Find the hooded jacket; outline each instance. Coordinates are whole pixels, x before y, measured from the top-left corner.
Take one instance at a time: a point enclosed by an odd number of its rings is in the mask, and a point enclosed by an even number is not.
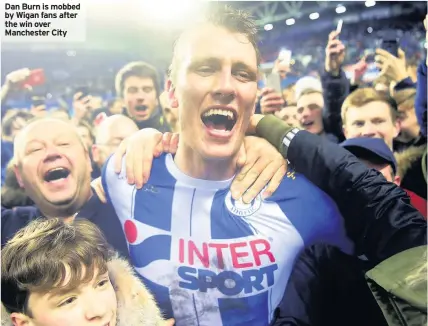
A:
[[[414,268],[426,260],[426,246],[419,246],[400,253],[384,261],[368,272],[366,276],[369,286],[384,315],[389,326],[418,326],[427,324],[427,293],[426,270],[420,270]],[[413,285],[405,281],[408,276],[415,273],[421,273],[421,280]]]
[[[128,262],[123,259],[115,258],[108,263],[109,276],[115,290],[118,304],[117,309],[117,326],[162,326],[167,325],[161,315],[161,313],[155,302],[153,297],[133,271]],[[1,326],[12,326],[10,315],[2,304],[1,307]]]

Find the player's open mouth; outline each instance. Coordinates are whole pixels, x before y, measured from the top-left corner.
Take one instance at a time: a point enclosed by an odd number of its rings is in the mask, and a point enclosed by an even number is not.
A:
[[[236,123],[237,119],[237,115],[233,110],[227,109],[214,108],[208,110],[204,112],[201,116],[202,121],[209,130],[219,132],[231,132]]]
[[[44,175],[44,180],[47,182],[51,183],[61,181],[64,179],[66,179],[70,174],[70,170],[64,167],[58,167],[48,170]]]

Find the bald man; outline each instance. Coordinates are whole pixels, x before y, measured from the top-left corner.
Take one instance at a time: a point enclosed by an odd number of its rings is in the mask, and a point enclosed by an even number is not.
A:
[[[92,158],[94,163],[93,167],[92,178],[96,178],[101,175],[100,171],[105,162],[110,155],[113,154],[123,140],[139,130],[135,122],[131,119],[122,115],[114,115],[107,118],[97,127],[95,144],[92,147]]]
[[[111,246],[124,256],[128,257],[127,245],[123,234],[119,220],[112,206],[108,204],[103,204],[91,187],[91,163],[88,152],[77,132],[76,127],[68,122],[52,118],[47,118],[30,122],[15,139],[14,152],[15,161],[14,170],[19,184],[35,204],[35,207],[16,207],[12,209],[2,209],[1,230],[1,237],[2,247],[20,229],[24,227],[35,218],[41,217],[46,218],[59,217],[69,221],[81,217],[89,219],[102,230]]]

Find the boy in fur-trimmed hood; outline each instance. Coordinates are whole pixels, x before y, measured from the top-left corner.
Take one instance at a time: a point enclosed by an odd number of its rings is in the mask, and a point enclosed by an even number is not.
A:
[[[119,258],[110,248],[99,229],[88,221],[79,219],[70,224],[65,223],[60,219],[44,219],[34,221],[15,235],[7,244],[1,252],[1,298],[2,302],[1,325],[30,326],[42,325],[46,326],[89,325],[112,326],[173,326],[173,320],[164,321],[152,296],[135,274],[129,264],[124,260]]]

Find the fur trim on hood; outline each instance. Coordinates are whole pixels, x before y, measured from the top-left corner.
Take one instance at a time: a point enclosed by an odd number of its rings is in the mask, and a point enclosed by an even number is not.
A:
[[[117,312],[117,326],[162,326],[173,325],[163,319],[154,299],[150,292],[146,288],[141,281],[135,274],[132,268],[127,261],[120,258],[115,258],[107,264],[110,278],[116,293],[118,305]],[[12,326],[10,315],[1,304],[1,326]]]
[[[403,179],[408,170],[412,167],[413,163],[414,163],[419,160],[422,160],[422,158],[427,149],[426,145],[422,146],[416,147],[410,147],[407,149],[403,151],[398,153],[394,153],[395,158],[396,158],[398,168],[397,173],[397,175],[402,179]]]

